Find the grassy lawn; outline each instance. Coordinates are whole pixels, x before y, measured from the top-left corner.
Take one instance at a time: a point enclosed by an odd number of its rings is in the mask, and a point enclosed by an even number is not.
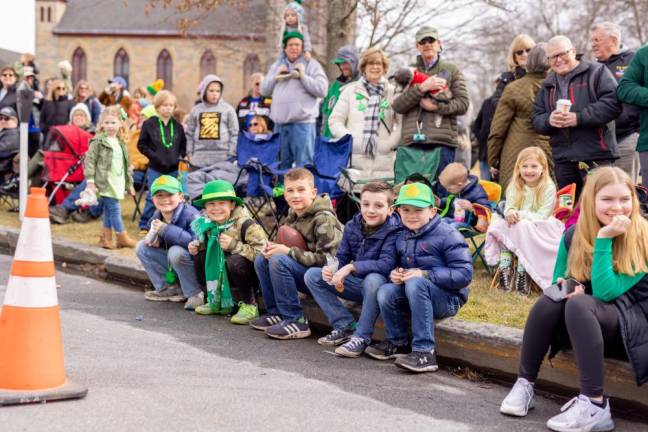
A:
[[[496,289],[490,289],[491,278],[481,264],[476,263],[473,282],[470,287],[471,291],[468,303],[462,308],[457,317],[462,320],[480,322],[486,322],[514,327],[523,328],[527,315],[537,296],[523,297],[513,293],[503,293]],[[71,222],[65,225],[52,224],[52,232],[53,236],[90,244],[97,244],[101,228],[101,220],[99,219],[88,223],[82,224]],[[134,205],[132,198],[128,197],[122,201],[123,220],[130,236],[136,239],[139,231],[137,223],[139,219],[131,221]],[[9,212],[4,208],[0,206],[0,225],[18,228],[20,225],[17,214]],[[133,249],[119,249],[112,252],[126,256],[135,256]]]

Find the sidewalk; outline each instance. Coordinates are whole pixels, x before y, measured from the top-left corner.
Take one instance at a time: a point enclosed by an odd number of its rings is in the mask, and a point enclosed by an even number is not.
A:
[[[522,337],[522,330],[492,324],[469,322],[452,319],[447,319],[438,323],[436,329],[439,356],[441,360],[471,367],[511,379],[516,375],[519,361],[519,353]],[[98,266],[104,269],[109,278],[142,285],[148,284],[148,279],[142,266],[136,258],[118,255],[113,252],[89,245],[62,239],[53,239],[53,247],[55,260],[58,265],[77,264]],[[648,388],[640,388],[636,385],[633,371],[628,363],[614,360],[606,360],[606,394],[624,401],[623,405],[640,409],[648,409]],[[570,353],[562,353],[553,360],[553,368],[547,363],[543,368],[536,386],[571,395],[578,391],[578,379],[575,361]],[[0,249],[12,254],[17,242],[19,230],[14,228],[0,227]],[[307,299],[304,306],[309,319],[316,325],[327,327],[328,323],[321,311],[312,300]],[[384,329],[380,320],[376,329],[375,337],[381,340],[384,336]]]

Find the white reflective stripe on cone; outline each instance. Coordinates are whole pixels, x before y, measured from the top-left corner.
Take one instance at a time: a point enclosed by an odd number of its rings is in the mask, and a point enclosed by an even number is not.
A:
[[[26,277],[10,275],[5,296],[4,305],[8,306],[25,307],[50,307],[58,305],[55,277]]]
[[[23,220],[14,258],[15,260],[26,261],[36,261],[40,262],[47,261],[53,261],[53,254],[51,242],[51,237],[50,220],[43,218],[35,218],[27,217]]]

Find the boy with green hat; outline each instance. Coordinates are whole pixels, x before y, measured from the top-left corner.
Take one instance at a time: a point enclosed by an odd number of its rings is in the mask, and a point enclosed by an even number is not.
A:
[[[234,288],[238,302],[238,311],[231,319],[232,324],[246,324],[259,316],[255,293],[259,283],[254,270],[254,259],[264,246],[267,238],[263,228],[252,219],[241,198],[237,197],[233,185],[225,180],[214,180],[205,185],[200,199],[194,201],[194,205],[204,209],[203,214],[191,224],[197,239],[189,245],[188,251],[194,256],[199,282],[207,289],[207,303],[197,308],[196,313],[203,315],[229,315],[235,304],[230,287]]]
[[[455,315],[468,298],[468,286],[472,278],[472,260],[466,242],[457,230],[442,222],[436,211],[433,194],[429,186],[421,183],[411,183],[403,186],[394,205],[399,212],[404,230],[395,241],[394,252],[397,267],[390,272],[391,283],[380,286],[377,296],[387,335],[387,340],[370,346],[364,352],[372,357],[381,360],[397,358],[395,365],[416,372],[437,371],[434,331],[434,320]],[[402,307],[408,305],[411,315],[412,342],[410,351],[407,326]]]
[[[189,244],[194,238],[190,225],[199,213],[195,208],[185,203],[180,182],[174,177],[167,175],[161,175],[152,183],[151,188],[152,201],[156,209],[151,219],[149,232],[144,240],[139,241],[136,247],[136,253],[154,287],[154,291],[148,291],[145,295],[146,299],[152,301],[164,301],[181,302],[187,299],[185,308],[191,309],[204,303],[202,293],[199,288],[193,260],[187,249]]]

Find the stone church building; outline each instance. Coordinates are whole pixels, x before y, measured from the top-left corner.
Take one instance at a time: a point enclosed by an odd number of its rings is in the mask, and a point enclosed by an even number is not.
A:
[[[36,0],[36,59],[40,69],[40,81],[59,75],[56,64],[66,59],[73,65],[73,83],[85,78],[93,85],[97,94],[106,86],[109,78],[119,75],[127,79],[129,90],[148,85],[158,78],[165,80],[165,87],[177,95],[180,107],[189,110],[196,98],[196,90],[201,78],[208,73],[215,73],[224,80],[224,99],[234,106],[247,91],[247,79],[253,72],[264,72],[278,54],[277,44],[283,10],[287,0],[266,0],[229,1],[209,12],[199,11],[179,12],[172,8],[164,8],[161,0],[151,9],[151,0]],[[321,0],[310,0],[306,13],[315,51],[323,52],[321,41],[325,41],[325,22],[320,11]]]

